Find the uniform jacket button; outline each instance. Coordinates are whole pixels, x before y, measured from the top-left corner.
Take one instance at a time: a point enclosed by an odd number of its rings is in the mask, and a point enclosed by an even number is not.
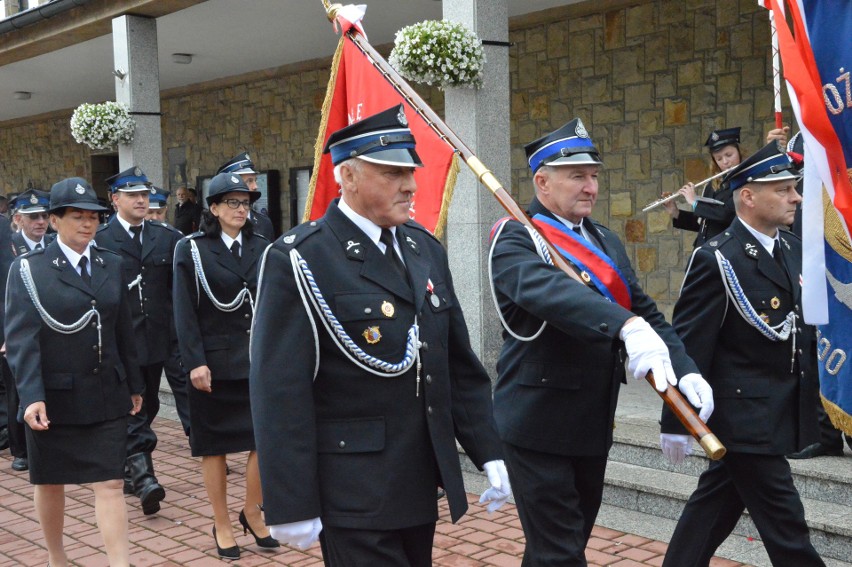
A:
[[[427,385],[431,385],[432,381],[431,375],[429,375],[427,374],[425,381]]]
[[[737,388],[739,389],[736,389],[736,392],[737,394],[741,394],[741,389]]]
[[[246,332],[247,335],[250,334],[251,330],[249,329],[247,329]]]
[[[608,324],[604,323],[601,323],[599,326],[600,331],[606,332],[607,330],[608,332]]]
[[[433,410],[431,406],[428,406],[427,409],[427,414],[431,416],[433,412]]]
[[[98,348],[98,345],[95,344],[95,346],[94,344],[92,348],[95,352]]]
[[[428,352],[428,343],[425,341],[424,340],[421,344],[421,350],[424,352]]]
[[[338,443],[338,447],[341,449],[344,449],[346,445],[345,441],[341,441]]]
[[[93,306],[97,305],[97,301],[94,299],[92,300],[91,301],[91,305]]]
[[[541,383],[547,383],[548,381],[548,379],[546,378],[541,378]]]
[[[245,319],[249,319],[250,318],[250,314],[246,313],[244,316]]]
[[[98,368],[94,368],[92,372],[94,373],[92,374],[97,374],[99,373],[99,369]]]

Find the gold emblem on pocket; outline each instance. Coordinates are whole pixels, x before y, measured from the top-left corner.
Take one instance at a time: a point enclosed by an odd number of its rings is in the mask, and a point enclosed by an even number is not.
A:
[[[381,334],[378,326],[372,326],[364,330],[362,334],[366,340],[368,344],[377,344],[381,339]]]
[[[393,304],[387,301],[383,301],[381,307],[381,311],[385,316],[389,318],[394,316],[395,310]]]
[[[764,313],[760,313],[759,316],[759,317],[764,323],[768,324],[770,323],[770,319],[768,315]]]
[[[773,297],[770,301],[770,305],[773,309],[777,309],[779,308],[781,303],[779,298],[777,297]]]

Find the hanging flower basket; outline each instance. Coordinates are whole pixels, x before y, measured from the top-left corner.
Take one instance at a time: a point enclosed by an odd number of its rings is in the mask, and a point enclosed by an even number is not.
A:
[[[428,20],[401,29],[396,34],[394,47],[389,58],[390,64],[404,77],[409,80],[430,85],[437,84],[440,88],[451,87],[464,87],[473,88],[481,86],[485,58],[481,42],[475,33],[459,23],[446,20]]]
[[[109,101],[97,104],[84,103],[75,109],[70,122],[72,135],[77,142],[85,144],[94,150],[99,150],[112,147],[119,143],[128,144],[132,141],[135,127],[135,122],[129,114],[127,106],[121,103]]]

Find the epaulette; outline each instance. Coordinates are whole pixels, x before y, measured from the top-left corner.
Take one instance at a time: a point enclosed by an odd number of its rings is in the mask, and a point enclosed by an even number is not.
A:
[[[436,241],[440,243],[440,240],[430,231],[420,224],[413,220],[409,219],[404,225],[407,227],[415,229],[420,231],[424,233]]]
[[[114,251],[100,246],[93,240],[91,247],[98,251],[99,253],[113,255],[119,257],[122,255]]]
[[[98,227],[96,232],[98,233],[109,228],[110,224],[108,223],[103,223]]]
[[[801,240],[801,237],[790,230],[786,228],[781,228],[780,231],[781,235],[785,237],[789,237],[796,240]]]
[[[205,235],[203,234],[206,234],[202,231],[197,231],[185,236],[184,238],[190,239],[197,238]]]
[[[17,257],[28,257],[33,256],[44,253],[46,249],[45,247],[41,247],[43,248],[38,248],[31,250],[30,251],[20,255]]]
[[[175,232],[180,232],[176,228],[168,224],[158,220],[148,220],[147,223],[153,226],[169,230]]]
[[[298,225],[280,237],[275,243],[279,242],[288,250],[300,245],[304,241],[312,235],[320,231],[323,223],[316,221],[310,221]]]
[[[256,233],[252,233],[252,237],[257,238],[266,242],[270,242],[268,238],[261,234],[254,232]]]
[[[725,231],[714,236],[704,243],[701,248],[706,248],[714,250],[720,247],[729,240],[733,237],[733,233],[729,230],[725,230]]]

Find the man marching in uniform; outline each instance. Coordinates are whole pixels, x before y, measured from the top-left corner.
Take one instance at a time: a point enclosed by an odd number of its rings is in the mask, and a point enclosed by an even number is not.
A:
[[[691,355],[712,386],[717,406],[708,424],[728,450],[723,460],[711,461],[686,505],[671,540],[663,565],[673,567],[706,567],[717,548],[731,532],[745,508],[749,510],[773,565],[824,566],[810,540],[803,507],[784,456],[810,443],[817,436],[813,388],[818,386],[808,377],[809,365],[816,363],[812,328],[801,320],[801,283],[802,248],[800,239],[784,229],[792,223],[801,197],[795,190],[798,174],[790,160],[773,141],[732,170],[724,180],[734,193],[737,217],[727,230],[713,238],[693,254],[673,316],[673,324]],[[664,408],[661,441],[665,444],[686,447],[692,442],[668,410]]]
[[[158,512],[166,493],[156,479],[151,454],[157,445],[157,438],[150,425],[159,411],[159,386],[164,364],[170,353],[173,330],[172,297],[172,270],[174,249],[181,235],[176,229],[156,221],[145,221],[152,187],[145,175],[139,167],[132,167],[108,179],[117,213],[110,222],[100,227],[96,235],[97,244],[122,256],[122,276],[129,292],[138,358],[145,381],[144,403],[141,411],[128,419],[127,459],[125,491],[140,498],[144,514],[148,515]]]
[[[580,119],[576,119],[525,147],[537,194],[528,208],[535,224],[576,268],[586,285],[574,280],[553,265],[538,232],[529,231],[520,223],[506,219],[494,226],[490,265],[496,304],[505,330],[494,397],[495,415],[526,541],[523,566],[586,566],[585,548],[601,503],[607,456],[612,443],[613,422],[620,384],[625,376],[625,354],[629,359],[628,370],[635,379],[643,379],[651,369],[659,391],[674,383],[707,417],[712,410],[712,394],[675,333],[651,299],[641,289],[622,243],[613,232],[588,218],[596,201],[601,158]]]
[[[243,152],[222,165],[216,173],[234,173],[240,175],[250,190],[254,192],[258,190],[257,178],[258,172],[254,169],[254,165],[248,153]],[[271,219],[264,213],[251,209],[249,212],[249,219],[254,226],[254,233],[262,236],[271,242],[275,240],[274,229]]]
[[[452,520],[457,521],[468,508],[456,446],[457,438],[475,465],[486,470],[491,486],[482,496],[492,510],[498,508],[511,494],[493,421],[490,378],[470,348],[467,328],[453,286],[444,249],[428,231],[408,218],[415,187],[413,171],[422,165],[401,104],[333,133],[327,143],[342,193],[321,219],[296,227],[267,249],[260,280],[251,349],[251,401],[267,524],[276,540],[303,548],[313,543],[322,529],[323,557],[330,565],[429,565],[437,515],[436,488],[445,488]]]
[[[50,194],[39,190],[29,189],[16,197],[12,202],[11,207],[14,212],[14,220],[20,231],[11,235],[13,256],[23,255],[35,249],[45,248],[54,239],[53,235],[46,235],[49,216],[48,210]],[[19,398],[14,379],[5,357],[3,357],[3,378],[6,394],[6,400],[9,419],[8,424],[10,451],[13,456],[12,469],[18,471],[28,470],[28,465],[24,424],[17,421]],[[1,274],[5,278],[7,274]]]

